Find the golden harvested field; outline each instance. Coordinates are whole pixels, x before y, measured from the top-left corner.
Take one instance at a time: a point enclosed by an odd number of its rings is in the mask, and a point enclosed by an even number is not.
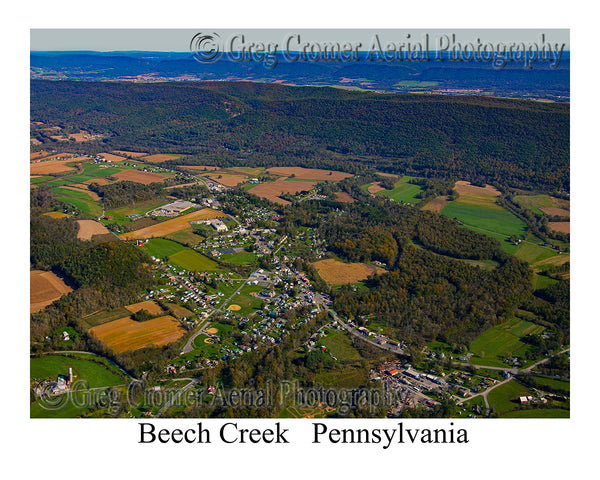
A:
[[[110,232],[105,226],[98,222],[93,220],[77,220],[79,227],[77,238],[81,240],[86,240],[88,241],[92,239],[93,235],[100,235],[110,233]]]
[[[236,186],[241,183],[245,182],[248,178],[237,176],[230,175],[226,176],[224,175],[222,176],[208,176],[213,181],[219,183],[225,186],[232,187]]]
[[[30,155],[30,161],[34,161],[50,156],[51,154],[50,152],[42,150],[43,151],[35,152],[31,152]]]
[[[42,214],[53,218],[65,218],[69,217],[69,215],[61,212],[50,212]]]
[[[389,173],[380,172],[376,172],[376,174],[381,176],[388,177],[393,177],[398,178],[398,175]]]
[[[288,177],[295,174],[295,178],[301,180],[312,180],[339,181],[345,178],[354,176],[348,173],[335,171],[316,169],[311,169],[300,167],[271,167],[266,170],[266,173]]]
[[[120,238],[124,240],[136,240],[150,238],[161,237],[184,229],[190,226],[189,222],[193,220],[202,220],[222,217],[226,216],[223,212],[207,208],[198,210],[182,216],[175,218],[131,232],[127,232],[120,235]]]
[[[110,153],[100,153],[99,156],[102,157],[108,161],[116,162],[120,162],[126,160],[124,156],[120,156]]]
[[[142,157],[148,155],[147,153],[143,152],[136,152],[126,151],[116,150],[111,153],[113,153],[117,155],[128,157],[134,157],[132,158]]]
[[[183,336],[185,332],[176,319],[169,315],[141,322],[137,322],[127,317],[90,328],[90,332],[95,335],[98,339],[107,344],[114,352],[119,353],[127,351],[137,350],[141,348],[153,346],[161,346],[174,342]]]
[[[278,196],[286,193],[297,194],[295,193],[308,191],[315,187],[316,183],[310,182],[306,182],[286,181],[280,178],[278,181],[260,184],[247,191],[248,192],[279,204],[289,204],[290,202]]]
[[[421,209],[426,211],[430,211],[440,213],[445,206],[449,203],[447,196],[439,196],[426,203]]]
[[[382,184],[380,182],[376,182],[371,184],[370,184],[367,190],[368,190],[369,193],[374,194],[379,193],[377,192],[382,191],[386,189],[380,185]]]
[[[348,194],[349,193],[343,192],[336,192],[335,196],[337,201],[345,203],[353,203],[354,201],[353,197]]]
[[[57,135],[53,135],[50,137],[58,141],[68,141],[72,140],[78,143],[81,142],[85,142],[95,138],[85,131],[81,131],[80,133],[75,133],[67,135],[63,134]]]
[[[63,280],[50,271],[30,270],[30,311],[35,312],[42,309],[67,293],[74,291],[70,287],[63,282]]]
[[[129,169],[131,170],[124,170],[120,172],[110,175],[118,179],[118,181],[130,181],[147,185],[151,183],[165,181],[163,180],[169,177],[166,175],[156,173],[139,171]]]
[[[95,178],[97,179],[93,179],[87,180],[83,182],[82,183],[86,185],[90,185],[93,183],[95,183],[102,186],[103,185],[107,185],[111,183],[108,179],[104,178]]]
[[[316,261],[312,264],[317,270],[322,279],[331,285],[339,285],[358,282],[367,279],[368,275],[381,274],[387,272],[384,269],[362,263],[346,263],[333,259]]]
[[[551,265],[558,266],[568,262],[570,262],[570,254],[560,254],[535,263],[532,266],[535,271],[544,270],[547,266]]]
[[[153,163],[159,163],[175,159],[183,157],[181,156],[183,155],[173,154],[153,154],[155,155],[150,155],[142,158],[143,161],[145,161]]]
[[[68,163],[81,161],[89,159],[86,156],[80,157],[71,158],[63,160],[45,160],[41,162],[35,163],[30,164],[30,175],[44,175],[54,173],[60,173],[70,171],[74,171],[76,168],[65,165]]]
[[[552,230],[556,231],[557,232],[570,234],[570,222],[548,222],[548,227]]]
[[[145,301],[125,306],[125,308],[133,313],[135,313],[143,309],[147,311],[152,315],[159,315],[163,313],[162,308],[155,302],[151,300],[147,300],[149,301]]]
[[[502,194],[495,187],[488,185],[485,187],[478,187],[470,184],[470,182],[464,181],[457,181],[454,187],[460,197],[455,201],[458,203],[479,206],[484,206],[487,208],[502,210],[500,206],[495,204],[496,198]]]
[[[571,211],[560,208],[552,207],[541,207],[540,210],[546,214],[550,216],[570,217],[570,212]]]

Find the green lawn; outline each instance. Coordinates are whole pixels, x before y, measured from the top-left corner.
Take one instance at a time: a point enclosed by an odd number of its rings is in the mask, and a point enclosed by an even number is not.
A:
[[[488,395],[488,403],[495,411],[499,416],[516,409],[520,406],[520,404],[511,400],[523,396],[531,395],[532,391],[514,380],[510,380],[510,381],[490,391]]]
[[[187,249],[182,245],[167,239],[159,238],[152,238],[145,243],[143,247],[149,255],[162,259],[166,258],[181,251]]]
[[[511,356],[518,355],[529,347],[519,339],[530,333],[540,333],[545,328],[536,324],[517,318],[515,318],[509,321],[491,328],[475,339],[471,344],[468,350],[475,354],[471,359],[471,363],[483,365],[502,367],[506,365],[500,360],[500,356]]]
[[[565,409],[557,408],[539,408],[535,409],[529,409],[517,410],[511,411],[502,415],[502,418],[570,418],[570,411]]]

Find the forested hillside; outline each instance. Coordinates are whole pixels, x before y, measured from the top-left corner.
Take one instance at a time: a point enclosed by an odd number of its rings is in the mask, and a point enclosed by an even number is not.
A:
[[[149,84],[31,81],[31,120],[104,134],[104,138],[95,142],[61,147],[80,150],[131,149],[143,144],[150,151],[172,152],[197,155],[186,162],[254,165],[258,166],[287,165],[338,169],[360,172],[370,167],[393,173],[406,173],[426,177],[467,180],[550,192],[569,189],[569,105],[481,97],[426,95],[358,93],[331,88],[301,87],[247,83],[163,83]],[[36,137],[46,149],[53,140],[39,131]]]

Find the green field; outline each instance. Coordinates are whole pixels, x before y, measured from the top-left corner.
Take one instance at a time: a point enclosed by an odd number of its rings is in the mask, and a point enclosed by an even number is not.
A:
[[[510,381],[491,390],[488,395],[488,402],[491,408],[493,408],[499,416],[518,409],[520,405],[513,400],[521,396],[531,395],[532,391],[514,380],[510,380]]]
[[[565,409],[557,408],[537,408],[532,409],[528,409],[518,410],[511,411],[502,415],[502,418],[570,418],[570,411]]]
[[[356,361],[361,359],[359,352],[355,349],[347,335],[342,332],[334,330],[327,334],[327,336],[321,339],[318,344],[326,346],[328,352],[340,362],[349,362]]]
[[[527,208],[540,215],[546,215],[539,209],[549,207],[553,207],[569,209],[569,201],[555,198],[545,194],[540,195],[518,195],[513,197],[513,201],[522,207]]]
[[[250,265],[256,262],[257,258],[256,255],[250,252],[241,252],[235,253],[223,254],[220,258],[225,262],[231,263],[236,265],[243,266]]]
[[[543,331],[544,327],[535,324],[518,318],[515,318],[509,321],[491,328],[475,339],[471,344],[468,350],[475,355],[471,358],[471,363],[481,365],[501,367],[506,366],[499,357],[508,357],[522,354],[529,347],[519,339],[528,334],[536,334]]]
[[[516,251],[514,255],[518,258],[531,264],[538,262],[557,255],[557,252],[549,248],[544,247],[528,243],[522,243]]]
[[[326,387],[357,388],[366,385],[368,382],[368,375],[366,370],[349,365],[342,368],[336,369],[319,374],[315,378],[315,382],[319,385]]]
[[[421,202],[421,200],[414,197],[421,192],[421,187],[408,182],[415,177],[405,176],[394,184],[394,189],[390,190],[383,190],[377,193],[377,195],[382,195],[399,202],[407,202],[415,205]]]
[[[186,249],[186,247],[180,244],[173,241],[161,238],[152,238],[145,243],[143,247],[149,255],[153,256],[160,259],[164,259],[169,257],[174,254]]]
[[[489,232],[508,236],[512,235],[521,236],[525,235],[526,231],[526,224],[516,216],[506,210],[472,205],[463,204],[453,201],[444,207],[441,214],[450,218],[455,218],[462,223],[469,227],[486,234]]]
[[[69,194],[68,196],[64,195],[58,196],[55,198],[63,202],[74,206],[84,214],[93,217],[100,217],[102,214],[102,207],[97,203],[90,198],[89,200],[81,198],[77,198],[77,194],[82,192],[77,192],[73,191],[74,195]],[[70,190],[65,190],[70,192]]]
[[[192,271],[215,272],[222,272],[224,271],[217,263],[195,251],[185,247],[184,246],[182,251],[169,255],[169,263],[179,266],[187,270]]]
[[[533,284],[534,290],[546,288],[548,286],[553,284],[558,283],[558,280],[553,279],[543,275],[534,274],[533,279]]]

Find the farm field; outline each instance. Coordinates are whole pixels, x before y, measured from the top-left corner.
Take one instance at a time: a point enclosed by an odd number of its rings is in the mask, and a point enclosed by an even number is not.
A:
[[[440,196],[433,199],[429,201],[421,207],[421,210],[430,211],[440,214],[443,209],[450,201],[447,196],[443,195],[445,196]]]
[[[79,227],[77,238],[88,241],[91,240],[94,235],[98,235],[109,234],[111,233],[105,226],[98,222],[93,220],[77,220]]]
[[[501,359],[503,357],[519,356],[529,347],[519,339],[528,334],[537,334],[543,331],[544,327],[532,323],[518,318],[515,318],[509,321],[491,328],[475,339],[471,344],[469,349],[474,355],[471,360],[472,363],[483,365],[501,367],[505,366]]]
[[[213,272],[223,272],[224,270],[217,263],[195,251],[188,248],[181,251],[169,256],[169,263],[176,265],[190,271]]]
[[[101,310],[93,313],[81,318],[81,322],[89,329],[96,326],[123,318],[129,316],[132,312],[124,307],[119,307],[109,310]]]
[[[174,154],[155,154],[147,156],[146,156],[141,159],[145,161],[153,163],[159,163],[180,158],[182,157],[182,155]]]
[[[84,159],[87,160],[87,157],[80,157],[76,158],[71,158],[64,160],[45,160],[38,163],[34,163],[30,165],[30,175],[43,175],[60,173],[67,172],[75,172],[77,171],[75,167],[67,165],[73,162],[80,161]]]
[[[500,207],[496,208],[492,208],[488,205],[484,206],[479,206],[452,201],[442,209],[441,214],[450,218],[455,218],[466,226],[501,234],[508,236],[512,235],[523,236],[526,231],[526,224],[516,216]]]
[[[141,310],[145,310],[152,315],[159,315],[163,313],[162,308],[155,302],[151,300],[140,302],[126,306],[124,307],[132,313],[135,313]]]
[[[123,170],[117,173],[111,175],[119,181],[130,181],[139,183],[147,185],[152,183],[159,182],[163,182],[166,178],[170,177],[167,175],[156,173],[140,171],[131,169],[126,169],[128,170]]]
[[[127,159],[123,156],[121,155],[117,155],[113,153],[102,152],[104,153],[99,153],[98,155],[108,161],[115,162],[120,162],[125,160]]]
[[[189,318],[195,315],[194,314],[194,313],[186,308],[181,306],[174,303],[168,303],[167,305],[172,311],[176,318],[180,319],[185,317]]]
[[[342,202],[345,203],[352,203],[354,202],[354,198],[347,193],[345,192],[336,192],[335,197],[336,201]]]
[[[161,346],[174,342],[183,336],[185,332],[180,326],[178,321],[171,316],[167,315],[142,322],[137,322],[128,317],[123,318],[106,323],[92,328],[90,332],[100,340],[107,344],[109,348],[118,353],[135,350],[146,347],[155,346]]]
[[[136,157],[140,157],[147,156],[147,153],[143,152],[135,152],[119,150],[113,150],[112,153],[120,156],[138,158]]]
[[[202,242],[204,238],[200,235],[195,233],[192,227],[190,227],[170,234],[163,237],[165,238],[177,242],[194,246]]]
[[[570,222],[548,222],[548,226],[551,230],[562,233],[570,233]]]
[[[116,222],[122,224],[129,224],[135,221],[135,218],[142,217],[153,210],[170,202],[165,198],[155,198],[153,199],[137,202],[133,205],[127,205],[109,210],[105,212],[106,216],[111,218],[110,222]],[[128,218],[127,215],[136,215],[139,217],[132,218]]]
[[[229,187],[234,187],[248,180],[246,177],[229,175],[230,176],[221,175],[216,176],[209,176],[208,178],[213,181]]]
[[[69,217],[69,215],[61,212],[48,212],[43,214],[44,215],[54,218],[65,218]]]
[[[57,300],[65,294],[74,290],[64,283],[62,279],[50,271],[34,270],[30,272],[30,313],[41,310],[52,303]]]
[[[292,203],[280,197],[280,195],[287,193],[292,194],[309,191],[316,186],[316,182],[300,181],[286,181],[282,179],[279,179],[273,182],[267,182],[255,186],[247,191],[248,192],[275,203],[286,205]]]
[[[167,239],[159,238],[153,238],[148,240],[148,242],[143,245],[144,250],[150,255],[160,259],[165,259],[172,255],[187,248],[180,244]]]
[[[408,182],[414,177],[405,176],[394,184],[394,189],[390,190],[382,190],[376,193],[385,196],[399,202],[404,202],[413,204],[417,204],[422,201],[415,196],[422,191],[420,185],[414,185]]]
[[[312,265],[316,268],[319,275],[323,280],[331,285],[339,285],[358,282],[365,279],[370,275],[386,273],[384,269],[362,263],[346,263],[333,259],[316,261]]]
[[[162,222],[161,223],[140,229],[133,232],[128,232],[119,236],[124,240],[133,240],[160,237],[182,230],[190,226],[189,222],[193,220],[200,220],[223,217],[226,215],[221,212],[216,210],[206,208],[192,212],[188,214]]]
[[[249,252],[241,252],[239,253],[235,253],[223,254],[220,258],[222,261],[242,266],[249,265],[255,262],[257,258],[253,253]]]
[[[329,181],[336,182],[352,176],[352,174],[343,172],[318,169],[312,169],[300,167],[269,167],[265,173],[282,176],[283,177],[292,177],[296,180],[323,181]]]
[[[529,209],[536,213],[541,214],[545,213],[549,215],[557,214],[555,213],[548,213],[554,211],[551,209],[558,209],[564,212],[567,212],[565,216],[569,216],[570,201],[550,196],[551,195],[518,195],[513,197],[513,201],[522,207],[528,208]],[[549,212],[545,211],[549,209]]]

